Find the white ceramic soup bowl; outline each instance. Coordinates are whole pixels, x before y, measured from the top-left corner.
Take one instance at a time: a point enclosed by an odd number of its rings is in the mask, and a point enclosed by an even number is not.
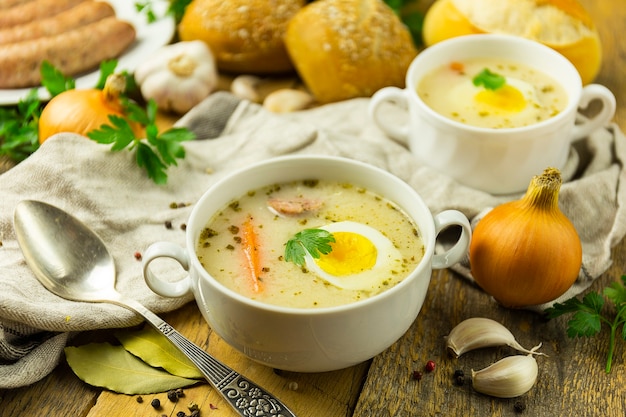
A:
[[[168,297],[178,297],[192,292],[202,314],[212,329],[229,344],[255,361],[278,369],[301,372],[319,372],[340,369],[368,360],[386,349],[403,335],[416,318],[424,301],[433,269],[447,268],[466,256],[471,235],[471,227],[466,217],[458,211],[447,210],[433,216],[419,195],[403,181],[388,172],[367,164],[345,158],[304,155],[274,158],[237,171],[217,182],[201,197],[192,211],[186,228],[186,248],[170,242],[155,242],[145,252],[143,258],[143,275],[149,287],[158,294]],[[423,258],[416,268],[399,284],[373,297],[350,304],[335,307],[315,309],[299,309],[271,305],[247,298],[223,286],[203,268],[195,252],[200,233],[213,216],[231,202],[251,190],[272,184],[305,179],[335,180],[362,186],[396,203],[415,223],[421,233],[425,249]],[[184,278],[174,282],[153,272],[150,263],[161,257],[174,258],[187,272]],[[439,232],[447,227],[460,227],[461,231],[457,241],[447,252],[434,254],[435,241]]]
[[[456,37],[436,44],[427,48],[416,57],[408,69],[406,77],[406,88],[386,87],[375,93],[370,103],[370,115],[380,128],[391,137],[407,145],[418,161],[428,165],[470,187],[494,194],[505,194],[525,191],[532,177],[541,173],[547,167],[563,168],[567,160],[571,143],[588,135],[608,123],[614,115],[616,104],[614,95],[604,86],[592,84],[583,87],[579,74],[574,66],[563,56],[549,47],[528,39],[506,35],[479,34]],[[448,118],[431,109],[417,94],[417,87],[423,77],[432,71],[456,61],[462,61],[471,58],[495,58],[522,63],[546,74],[562,85],[568,95],[566,107],[557,115],[541,122],[523,127],[498,129],[475,127]],[[403,124],[383,118],[381,109],[382,103],[394,103],[409,110],[407,121]],[[579,108],[585,108],[596,99],[602,103],[602,108],[595,116],[580,123],[576,123]]]

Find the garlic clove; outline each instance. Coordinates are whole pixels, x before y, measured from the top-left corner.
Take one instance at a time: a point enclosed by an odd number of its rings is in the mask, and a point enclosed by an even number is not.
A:
[[[446,342],[448,349],[458,357],[469,351],[480,348],[506,345],[519,351],[529,354],[534,354],[543,355],[545,354],[535,351],[540,345],[536,348],[529,350],[521,346],[516,340],[514,336],[505,326],[494,320],[486,318],[474,317],[465,320],[455,326],[446,338]]]
[[[242,99],[248,100],[255,103],[261,103],[262,99],[258,89],[261,82],[261,80],[259,77],[252,75],[239,75],[232,81],[230,89],[232,94]]]
[[[315,101],[312,95],[304,91],[294,89],[284,88],[285,89],[280,89],[273,92],[268,95],[263,102],[263,106],[268,110],[277,113],[286,113],[306,109]]]
[[[518,355],[504,358],[481,370],[477,371],[471,370],[472,380],[472,385],[475,390],[484,394],[501,398],[512,398],[520,396],[524,394],[530,390],[536,382],[538,374],[538,366],[535,357],[531,354],[524,356]]]

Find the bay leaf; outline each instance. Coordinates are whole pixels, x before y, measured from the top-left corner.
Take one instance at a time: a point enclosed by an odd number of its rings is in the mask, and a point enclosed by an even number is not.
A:
[[[171,374],[162,369],[152,367],[130,353],[121,346],[113,345],[109,343],[92,343],[75,347],[69,346],[65,348],[66,359],[73,372],[82,380],[91,385],[105,388],[120,393],[132,395],[137,394],[149,394],[163,392],[173,389],[186,387],[198,383],[195,379],[182,378]]]
[[[146,326],[140,330],[125,330],[116,332],[115,336],[127,351],[140,358],[147,363],[154,367],[160,367],[174,375],[189,378],[203,379],[203,375],[191,361],[162,334],[151,326]]]

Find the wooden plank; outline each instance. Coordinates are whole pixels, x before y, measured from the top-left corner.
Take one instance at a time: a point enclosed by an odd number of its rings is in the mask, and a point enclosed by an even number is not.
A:
[[[184,335],[224,363],[257,383],[279,398],[300,417],[339,416],[350,416],[359,394],[369,363],[365,363],[343,370],[332,372],[312,374],[285,372],[276,372],[271,368],[256,363],[232,348],[211,330],[202,317],[195,303],[191,303],[162,317]],[[169,401],[165,393],[142,396],[143,402],[137,403],[137,396],[123,395],[105,391],[100,395],[97,402],[87,415],[89,417],[99,417],[104,415],[108,417],[153,416],[156,412],[150,405],[152,398],[158,398],[163,406],[158,412],[169,416],[175,416],[177,412],[182,411],[189,413],[188,404],[193,401],[203,410],[210,410],[210,416],[233,416],[237,415],[207,383],[185,389],[185,397],[175,404]]]
[[[608,327],[593,339],[571,339],[566,336],[567,316],[547,322],[539,314],[501,308],[480,290],[448,270],[434,274],[423,310],[410,330],[391,348],[374,359],[353,417],[412,416],[416,415],[515,416],[519,415],[546,416],[562,415],[623,417],[626,413],[626,353],[623,342],[618,341],[612,373],[608,376],[603,372],[608,344]],[[456,369],[463,369],[468,376],[471,369],[480,369],[501,358],[516,353],[508,348],[491,348],[469,353],[458,359],[451,359],[445,349],[444,338],[454,325],[467,317],[482,316],[497,319],[511,329],[523,346],[531,347],[543,341],[543,350],[549,358],[538,358],[540,374],[537,384],[528,394],[518,399],[496,399],[474,392],[468,380],[463,387],[455,386],[452,376]],[[626,46],[623,41],[623,23],[626,19],[626,9],[617,6],[615,1],[599,2],[591,0],[580,0],[598,24],[605,55],[602,70],[595,82],[605,85],[615,93],[618,103],[618,108],[614,121],[626,131],[626,84],[624,80],[624,60],[626,56]],[[599,291],[626,272],[626,242],[622,241],[613,250],[614,265],[589,289]],[[435,360],[438,364],[437,370],[431,374],[424,374],[420,382],[411,379],[412,369],[421,370],[427,360]],[[521,415],[514,409],[518,402],[526,407]]]
[[[53,416],[85,416],[96,401],[100,390],[90,387],[74,376],[67,363],[63,361],[52,374],[40,381],[30,386],[9,390],[0,390],[0,416],[23,416],[30,415]]]

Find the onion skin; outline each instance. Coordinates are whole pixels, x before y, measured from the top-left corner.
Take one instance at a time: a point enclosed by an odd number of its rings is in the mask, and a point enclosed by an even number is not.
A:
[[[102,124],[110,125],[109,115],[125,117],[124,110],[119,100],[119,96],[125,87],[126,83],[115,75],[108,78],[104,90],[94,89],[68,90],[52,98],[42,111],[39,122],[39,142],[42,143],[54,134],[65,132],[77,133],[85,136],[90,132],[99,128]],[[136,135],[142,134],[141,126],[134,122],[129,122]],[[124,85],[119,85],[123,81]]]
[[[582,248],[580,239],[573,224],[558,208],[558,196],[561,184],[560,172],[553,168],[547,168],[542,175],[533,178],[524,197],[519,200],[505,203],[496,207],[481,219],[475,228],[470,246],[469,254],[472,276],[480,287],[504,306],[514,308],[543,304],[554,300],[566,292],[577,279],[582,262]]]

